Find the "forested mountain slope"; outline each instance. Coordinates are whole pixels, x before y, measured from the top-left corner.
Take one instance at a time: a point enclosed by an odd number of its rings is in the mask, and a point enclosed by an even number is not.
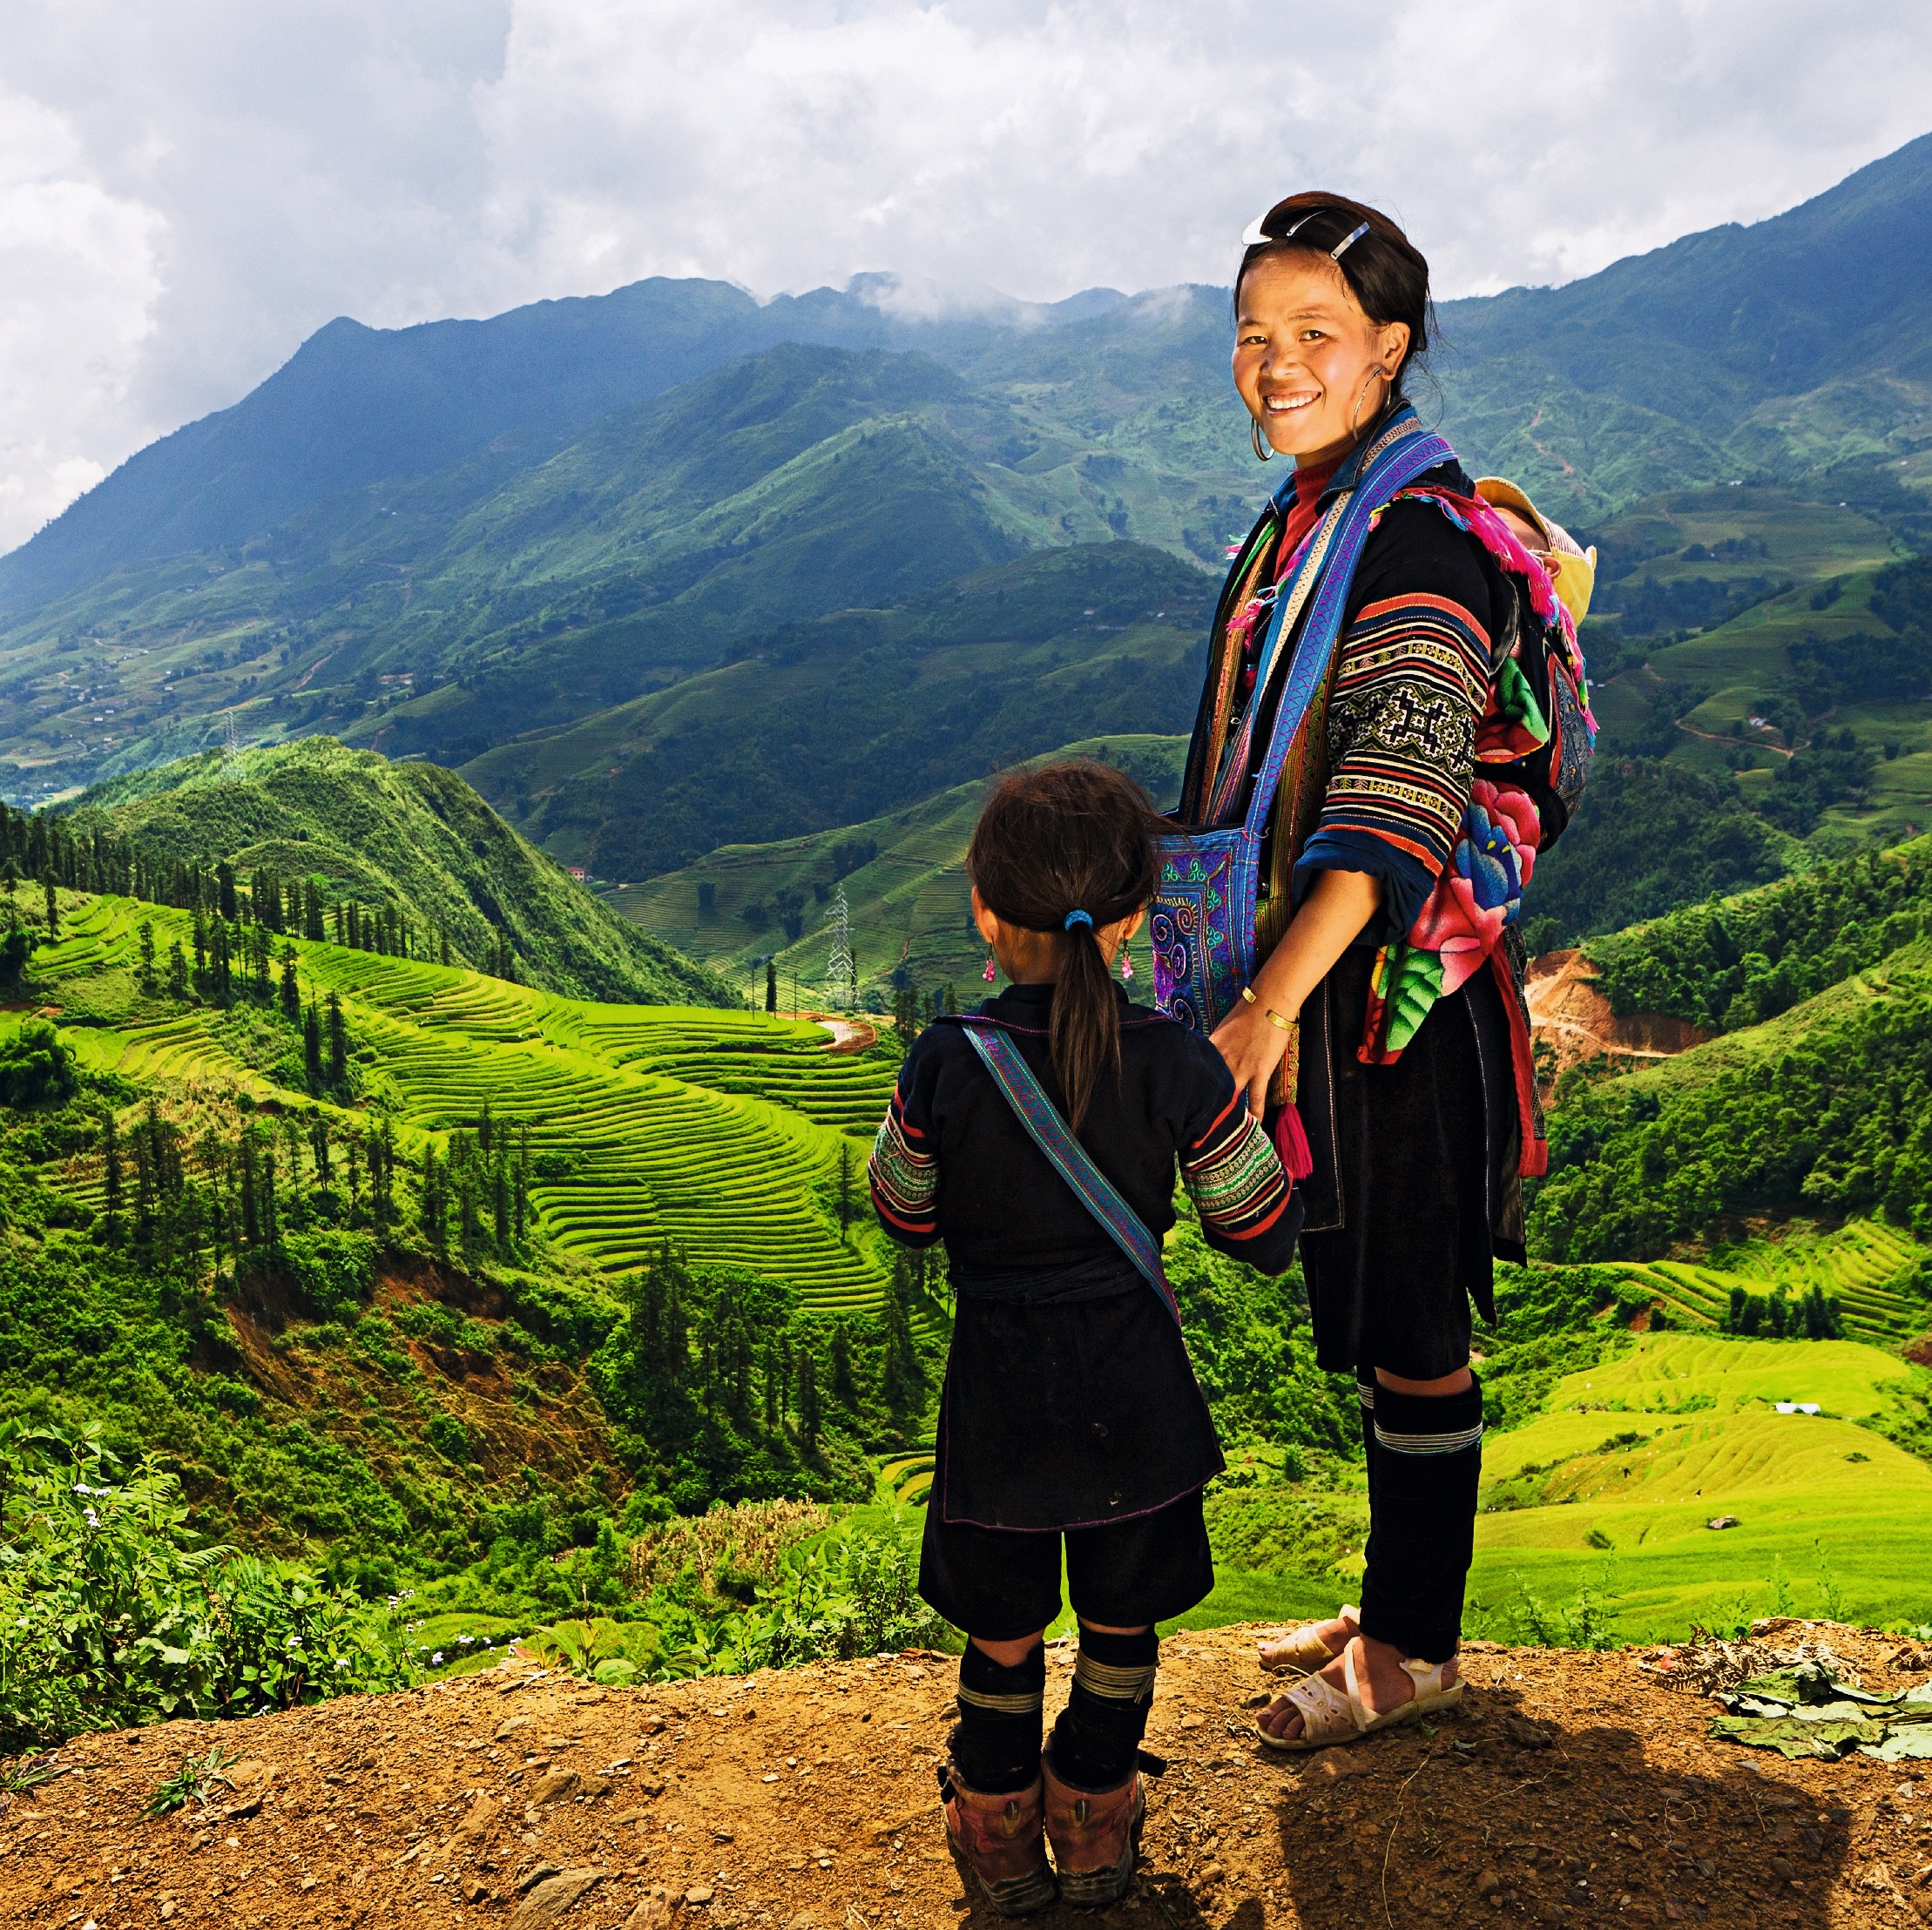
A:
[[[682,1003],[737,1003],[735,992],[669,947],[620,919],[508,825],[459,777],[428,763],[395,764],[320,737],[228,759],[214,752],[109,782],[87,793],[62,822],[78,838],[106,832],[134,843],[151,866],[206,868],[225,860],[247,886],[260,874],[287,886],[313,881],[328,920],[336,906],[354,902],[371,917],[399,912],[409,923],[417,955],[434,958],[446,940],[453,961],[497,970],[500,947],[507,943],[517,976],[558,992],[586,997]]]

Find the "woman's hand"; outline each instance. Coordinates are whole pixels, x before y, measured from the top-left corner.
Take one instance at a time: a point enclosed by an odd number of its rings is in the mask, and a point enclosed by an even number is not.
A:
[[[1261,1005],[1242,1002],[1213,1032],[1211,1041],[1228,1064],[1237,1086],[1246,1090],[1251,1114],[1258,1120],[1264,1117],[1270,1083],[1287,1050],[1292,1034],[1267,1018]]]
[[[1251,1112],[1258,1118],[1264,1117],[1269,1083],[1287,1049],[1291,1033],[1268,1018],[1268,1008],[1290,1022],[1297,1018],[1304,1001],[1374,916],[1381,901],[1381,885],[1372,874],[1346,871],[1321,872],[1277,947],[1260,969],[1252,986],[1255,1002],[1243,1002],[1215,1030],[1211,1039],[1229,1066],[1237,1084],[1247,1091]]]

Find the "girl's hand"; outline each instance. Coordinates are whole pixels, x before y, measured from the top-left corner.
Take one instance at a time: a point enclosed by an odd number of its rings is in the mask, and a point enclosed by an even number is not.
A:
[[[1265,1116],[1270,1083],[1288,1048],[1291,1034],[1269,1020],[1260,1004],[1242,1002],[1216,1029],[1210,1039],[1229,1067],[1237,1085],[1246,1090],[1251,1114],[1259,1121]]]

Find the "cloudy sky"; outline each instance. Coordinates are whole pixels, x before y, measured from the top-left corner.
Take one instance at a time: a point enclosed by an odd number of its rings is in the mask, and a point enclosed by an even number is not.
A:
[[[1028,298],[1226,278],[1244,224],[1281,192],[1320,182],[1388,206],[1430,254],[1445,294],[1565,280],[1695,228],[1774,213],[1932,127],[1932,26],[1923,0],[1393,0],[1375,8],[1220,0],[6,0],[0,49],[0,550],[18,542],[145,442],[245,393],[336,314],[388,327],[608,288],[650,273],[719,276],[768,294],[886,268],[929,290],[994,287]]]

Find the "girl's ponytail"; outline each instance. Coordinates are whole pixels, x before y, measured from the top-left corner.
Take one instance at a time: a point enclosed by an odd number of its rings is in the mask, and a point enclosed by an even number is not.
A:
[[[1081,907],[1067,917],[1065,932],[1057,947],[1062,955],[1051,1011],[1050,1042],[1051,1063],[1065,1097],[1070,1121],[1077,1129],[1103,1076],[1117,1072],[1119,1060],[1119,1014],[1108,969],[1095,934],[1093,920]]]
[[[1118,1076],[1119,1009],[1096,932],[1130,916],[1146,904],[1159,879],[1154,840],[1166,827],[1136,784],[1111,766],[1084,760],[1011,773],[996,786],[979,820],[967,857],[967,869],[984,903],[1007,923],[1052,934],[1059,961],[1050,1032],[1050,1058],[1070,1122],[1077,1130],[1103,1079]]]

